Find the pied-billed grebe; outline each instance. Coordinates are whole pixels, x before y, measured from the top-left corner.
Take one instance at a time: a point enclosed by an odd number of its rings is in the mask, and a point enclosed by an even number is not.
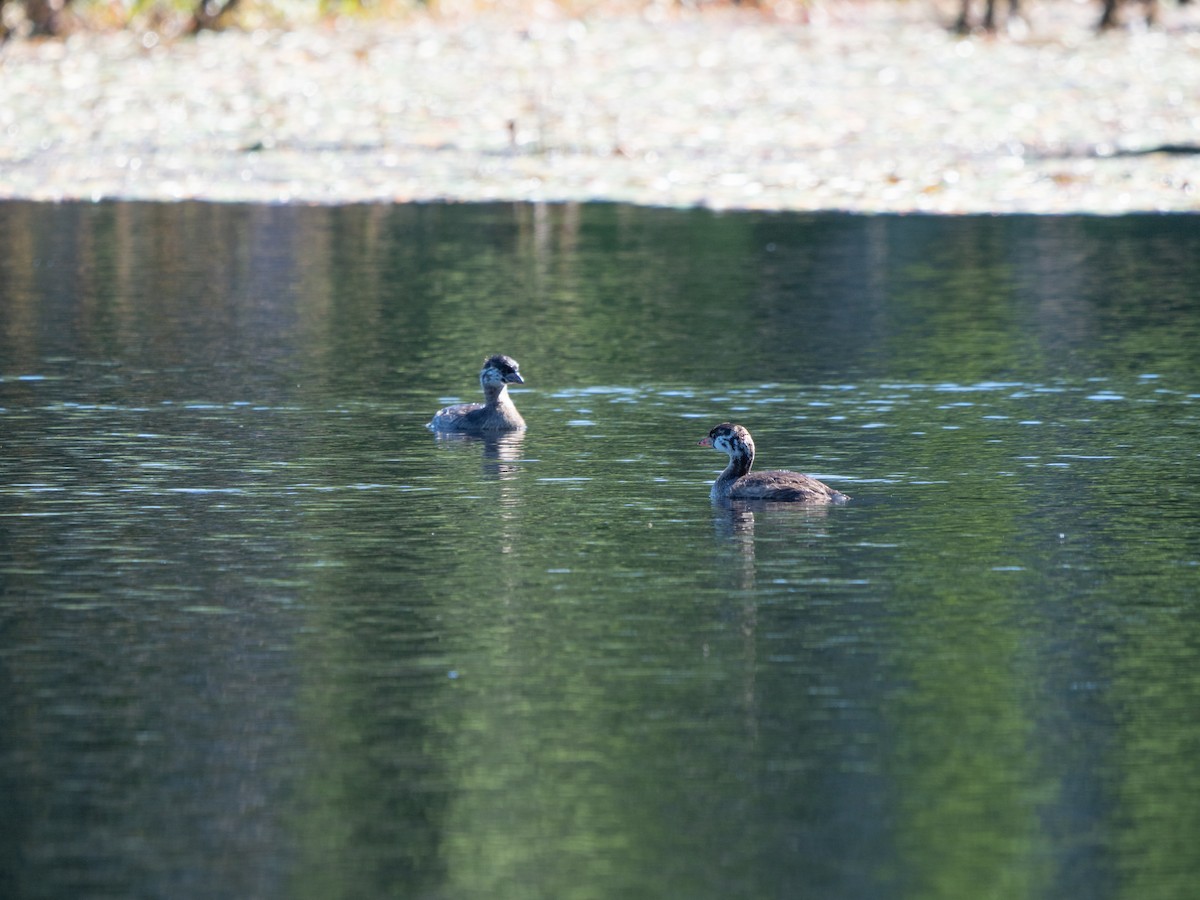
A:
[[[729,457],[729,464],[713,484],[711,492],[712,499],[783,501],[818,503],[845,503],[850,497],[809,476],[787,470],[777,470],[751,473],[756,448],[749,432],[740,424],[722,423],[711,430],[708,436],[700,440],[698,444],[725,452]]]
[[[492,432],[524,429],[526,425],[508,393],[507,384],[523,384],[524,380],[518,372],[518,363],[509,356],[497,354],[486,359],[479,376],[486,403],[471,403],[445,407],[437,412],[427,426],[436,431],[469,432]]]

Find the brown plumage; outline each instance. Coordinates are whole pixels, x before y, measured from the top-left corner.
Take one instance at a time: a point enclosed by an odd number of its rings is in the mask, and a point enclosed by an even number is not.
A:
[[[751,472],[755,454],[754,443],[748,431],[741,425],[722,423],[711,430],[708,436],[700,440],[698,444],[725,452],[729,457],[729,464],[713,484],[711,494],[713,500],[727,499],[819,503],[845,503],[850,497],[807,475],[785,470]]]
[[[485,403],[462,404],[443,408],[437,412],[427,426],[434,431],[475,433],[519,430],[527,427],[508,393],[507,384],[524,384],[516,360],[504,355],[494,355],[485,360],[480,375],[480,382],[484,392]]]

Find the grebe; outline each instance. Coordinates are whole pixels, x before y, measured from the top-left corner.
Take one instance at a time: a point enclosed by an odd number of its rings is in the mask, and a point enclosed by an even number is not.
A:
[[[711,494],[713,500],[725,499],[805,502],[812,503],[845,503],[850,497],[809,476],[790,471],[780,470],[751,473],[756,448],[749,432],[740,424],[722,423],[711,430],[708,436],[700,440],[698,444],[725,452],[729,457],[729,464],[713,484]]]
[[[524,380],[518,372],[518,363],[509,356],[497,354],[486,359],[479,376],[486,403],[471,403],[445,407],[437,412],[427,426],[434,431],[468,432],[492,432],[524,429],[526,425],[508,393],[507,384],[523,384]]]

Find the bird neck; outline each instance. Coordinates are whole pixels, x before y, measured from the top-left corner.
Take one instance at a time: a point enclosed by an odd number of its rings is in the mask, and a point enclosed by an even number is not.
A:
[[[507,390],[507,383],[482,383],[483,390],[487,407],[495,407],[510,402]]]
[[[722,482],[729,482],[745,476],[750,472],[753,464],[754,456],[753,450],[743,447],[738,447],[729,457],[729,463],[720,475],[718,480]]]

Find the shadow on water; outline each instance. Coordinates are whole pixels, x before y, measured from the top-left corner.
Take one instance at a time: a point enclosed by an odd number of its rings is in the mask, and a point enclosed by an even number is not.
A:
[[[1200,234],[1192,217],[950,219],[706,213],[607,206],[357,207],[318,209],[190,204],[0,205],[0,665],[5,818],[0,834],[0,892],[6,896],[869,897],[1055,896],[1184,897],[1195,882],[1198,678],[1196,407],[1200,399]],[[724,460],[695,443],[719,421],[740,421],[754,432],[761,467],[806,471],[855,497],[844,508],[710,503],[707,493]],[[527,382],[512,394],[530,429],[494,438],[436,437],[423,427],[437,407],[477,397],[479,361],[494,351],[517,357]]]

